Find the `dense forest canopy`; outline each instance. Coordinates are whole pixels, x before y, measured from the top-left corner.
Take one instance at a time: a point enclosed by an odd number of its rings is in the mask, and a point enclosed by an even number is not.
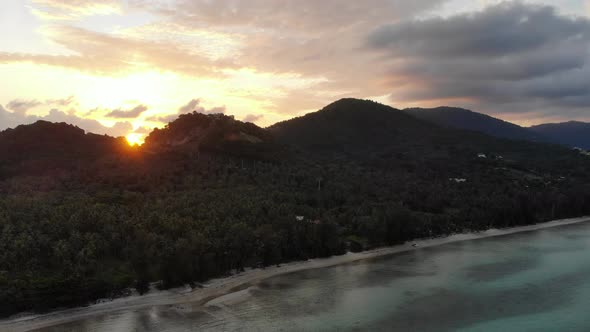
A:
[[[0,315],[29,310],[41,311],[63,306],[82,305],[99,298],[126,295],[130,287],[146,292],[151,281],[163,288],[195,283],[251,267],[262,267],[288,261],[322,257],[398,243],[421,237],[440,236],[457,232],[530,224],[553,219],[590,214],[589,156],[562,146],[490,137],[476,132],[440,127],[384,105],[368,101],[345,99],[334,103],[319,111],[263,129],[223,115],[186,114],[162,129],[152,132],[143,147],[125,148],[120,139],[89,134],[66,124],[38,123],[0,132]]]

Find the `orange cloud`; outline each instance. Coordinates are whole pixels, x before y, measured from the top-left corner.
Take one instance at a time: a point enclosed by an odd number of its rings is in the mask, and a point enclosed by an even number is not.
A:
[[[155,42],[115,36],[70,26],[54,26],[47,29],[48,36],[52,41],[61,45],[75,54],[73,55],[52,55],[0,52],[0,63],[10,63],[25,62],[70,68],[82,71],[105,75],[114,75],[149,69],[156,69],[203,77],[221,77],[220,68],[234,67],[232,62],[228,60],[213,61],[200,55],[186,51],[171,42]]]
[[[99,1],[81,0],[31,0],[32,4],[37,7],[35,9],[36,13],[42,16],[45,15],[45,18],[56,19],[66,19],[74,17],[95,15],[98,14],[109,14],[121,12],[121,2],[117,0],[103,0]]]

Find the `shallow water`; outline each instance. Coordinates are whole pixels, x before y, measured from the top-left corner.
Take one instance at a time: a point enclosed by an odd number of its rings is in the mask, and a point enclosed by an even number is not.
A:
[[[190,305],[155,307],[139,311],[123,311],[39,330],[43,332],[70,331],[116,332],[121,331],[203,331],[212,330],[275,331],[314,331],[379,330],[410,331],[590,331],[590,223],[579,224],[472,241],[458,242],[345,265],[293,273],[268,279],[237,294],[224,297],[209,304],[206,308]]]

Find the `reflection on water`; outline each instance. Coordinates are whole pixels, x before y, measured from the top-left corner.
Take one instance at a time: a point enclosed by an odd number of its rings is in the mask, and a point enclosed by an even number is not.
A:
[[[271,278],[238,293],[218,299],[205,308],[191,305],[155,307],[139,311],[124,311],[68,323],[38,331],[42,332],[73,331],[89,332],[118,331],[175,331],[239,330],[249,331],[336,330],[464,331],[590,331],[590,319],[587,313],[590,301],[590,223],[564,227],[487,239],[455,243],[433,248],[427,248],[387,257],[328,268],[304,271]]]

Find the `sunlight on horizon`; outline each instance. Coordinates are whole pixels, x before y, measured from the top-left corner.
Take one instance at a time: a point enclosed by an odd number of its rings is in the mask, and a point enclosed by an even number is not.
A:
[[[145,136],[144,134],[135,133],[131,133],[127,135],[126,138],[127,141],[130,146],[140,146],[144,144]]]
[[[0,76],[11,82],[0,89],[0,130],[40,120],[67,122],[96,133],[137,138],[149,128],[162,127],[182,112],[220,110],[263,127],[317,110],[341,98],[373,99],[396,108],[450,106],[461,107],[525,125],[556,121],[590,119],[581,107],[586,105],[587,50],[577,47],[587,39],[575,39],[587,35],[586,17],[590,2],[583,0],[568,0],[559,4],[544,0],[530,0],[500,5],[500,0],[481,1],[451,0],[407,6],[395,5],[397,1],[341,2],[337,9],[322,1],[269,7],[265,2],[251,3],[160,1],[153,2],[108,0],[99,3],[83,0],[7,0],[0,3],[0,27],[7,32],[0,49]],[[544,38],[542,44],[520,42],[517,34],[505,45],[491,45],[474,53],[472,40],[501,40],[503,30],[485,25],[503,21],[497,17],[504,17],[516,27],[525,22],[523,34],[553,23],[555,38]],[[437,46],[436,39],[457,39],[455,51]],[[531,63],[531,68],[515,76],[513,68],[521,68],[523,63]],[[432,39],[433,35],[456,30],[455,34]],[[550,66],[543,59],[554,59],[563,66]],[[466,57],[460,67],[454,62],[457,55]],[[568,87],[572,89],[545,89],[547,85]],[[200,100],[193,110],[185,108],[194,100]],[[374,7],[379,10],[366,10],[367,16],[355,14]],[[407,29],[413,19],[417,29]],[[503,80],[508,83],[498,87],[495,82]],[[485,58],[490,68],[478,62]],[[329,10],[340,14],[330,18]],[[464,21],[465,12],[473,17]],[[537,55],[537,48],[548,52]],[[473,31],[491,33],[473,35]],[[556,54],[550,53],[554,49],[563,50]],[[307,6],[308,12],[299,12]]]

